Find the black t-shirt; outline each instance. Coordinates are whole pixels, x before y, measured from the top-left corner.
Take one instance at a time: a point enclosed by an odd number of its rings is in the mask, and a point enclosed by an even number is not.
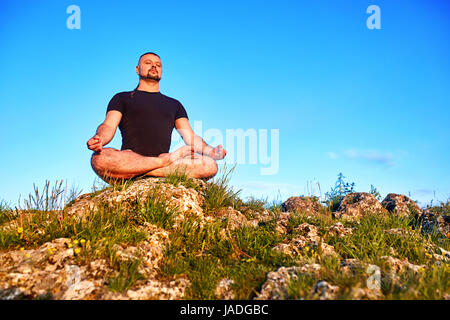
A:
[[[135,152],[145,156],[156,156],[169,151],[172,132],[175,125],[175,120],[183,117],[188,118],[186,111],[179,101],[158,92],[149,92],[137,90],[129,92],[122,92],[115,95],[109,103],[107,111],[116,110],[122,113],[122,117],[119,126],[122,136],[122,145],[121,150],[130,149]]]

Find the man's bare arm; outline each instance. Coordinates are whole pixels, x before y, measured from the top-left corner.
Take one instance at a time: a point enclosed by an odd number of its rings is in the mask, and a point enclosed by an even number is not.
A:
[[[105,120],[97,129],[96,133],[87,143],[88,148],[96,152],[100,152],[103,146],[108,144],[113,138],[123,114],[118,111],[114,110],[108,112]]]
[[[220,160],[224,158],[227,152],[224,148],[220,145],[214,148],[210,146],[200,137],[195,134],[192,129],[187,118],[180,118],[175,121],[175,126],[177,130],[182,137],[186,145],[193,146],[195,152],[206,155],[216,160]]]

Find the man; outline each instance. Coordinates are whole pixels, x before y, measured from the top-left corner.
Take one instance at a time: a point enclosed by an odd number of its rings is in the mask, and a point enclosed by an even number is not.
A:
[[[88,148],[94,152],[91,159],[92,168],[105,182],[118,181],[144,175],[149,176],[163,177],[176,172],[185,172],[188,177],[199,178],[212,178],[217,172],[216,160],[224,159],[227,151],[220,145],[214,148],[206,144],[201,137],[195,135],[189,123],[187,113],[180,102],[159,92],[159,83],[162,73],[162,65],[160,57],[156,53],[148,52],[140,56],[136,70],[139,77],[139,84],[134,91],[117,93],[111,100],[108,106],[105,120],[98,128],[96,133],[87,143]],[[174,127],[182,137],[186,145],[173,152],[169,153],[172,132]],[[122,135],[122,145],[121,150],[110,148],[102,148],[113,139],[118,125]]]

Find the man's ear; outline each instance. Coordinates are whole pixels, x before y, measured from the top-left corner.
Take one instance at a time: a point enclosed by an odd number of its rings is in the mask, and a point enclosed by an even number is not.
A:
[[[139,76],[139,66],[136,66],[136,72]]]

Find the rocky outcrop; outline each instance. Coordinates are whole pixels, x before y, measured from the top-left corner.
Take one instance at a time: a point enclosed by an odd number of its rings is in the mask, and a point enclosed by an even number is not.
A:
[[[373,195],[369,193],[363,192],[356,193],[351,193],[345,196],[336,212],[334,212],[335,217],[345,219],[352,220],[362,218],[364,215],[374,213],[385,214],[388,212]]]
[[[118,210],[133,227],[140,240],[135,243],[95,239],[95,246],[84,240],[80,244],[69,238],[58,238],[33,248],[28,243],[43,243],[40,237],[0,252],[0,299],[37,299],[41,298],[62,299],[182,299],[190,286],[189,272],[168,277],[163,271],[176,266],[185,256],[217,258],[217,250],[224,250],[226,263],[235,263],[243,266],[258,263],[263,255],[285,260],[288,264],[268,273],[255,299],[283,299],[298,295],[300,299],[313,299],[328,300],[343,297],[353,299],[383,299],[382,290],[362,287],[360,282],[354,287],[342,287],[343,281],[335,281],[330,271],[337,272],[350,279],[370,274],[367,268],[383,270],[383,277],[390,272],[397,286],[401,274],[408,272],[419,275],[426,265],[417,265],[399,257],[403,256],[402,248],[389,243],[389,256],[376,257],[382,269],[353,258],[360,255],[353,234],[358,232],[358,220],[369,214],[385,214],[389,212],[401,216],[409,215],[411,208],[418,210],[413,201],[403,195],[391,194],[380,204],[373,195],[366,193],[354,193],[346,195],[336,212],[328,214],[315,199],[307,197],[291,197],[283,203],[281,212],[267,210],[249,202],[237,202],[235,206],[204,211],[207,191],[205,182],[196,179],[187,183],[173,184],[162,178],[144,178],[121,187],[111,188],[78,197],[59,214],[78,223],[84,223],[89,216],[98,210]],[[449,238],[449,217],[425,210],[416,216],[422,232],[436,232]],[[219,269],[222,277],[211,287],[217,299],[235,299],[238,293],[237,288],[229,270]],[[404,227],[384,230],[383,236],[391,240],[421,241],[420,232]],[[450,259],[450,252],[431,243],[425,258],[427,262],[445,268]],[[19,212],[20,219],[9,221],[0,226],[0,231],[18,236],[25,235],[22,222],[33,220],[30,212]],[[147,200],[159,204],[158,221],[141,217],[141,207]],[[30,232],[43,236],[52,224],[43,217]],[[186,237],[186,243],[203,243],[201,250],[188,248],[174,259],[171,250],[174,246],[178,255]],[[122,284],[129,278],[124,277],[122,267],[131,265],[135,278],[129,286]],[[175,265],[164,265],[167,251]],[[169,210],[171,215],[169,227],[162,222]],[[200,230],[198,239],[196,231],[205,225],[209,227]],[[259,252],[257,240],[264,244]],[[343,218],[351,221],[336,221],[335,218]],[[212,231],[213,238],[204,233]],[[105,228],[111,227],[106,220]],[[265,269],[273,264],[264,264]],[[237,254],[227,254],[228,250]],[[265,243],[261,238],[270,240]],[[196,236],[189,239],[191,233]]]

